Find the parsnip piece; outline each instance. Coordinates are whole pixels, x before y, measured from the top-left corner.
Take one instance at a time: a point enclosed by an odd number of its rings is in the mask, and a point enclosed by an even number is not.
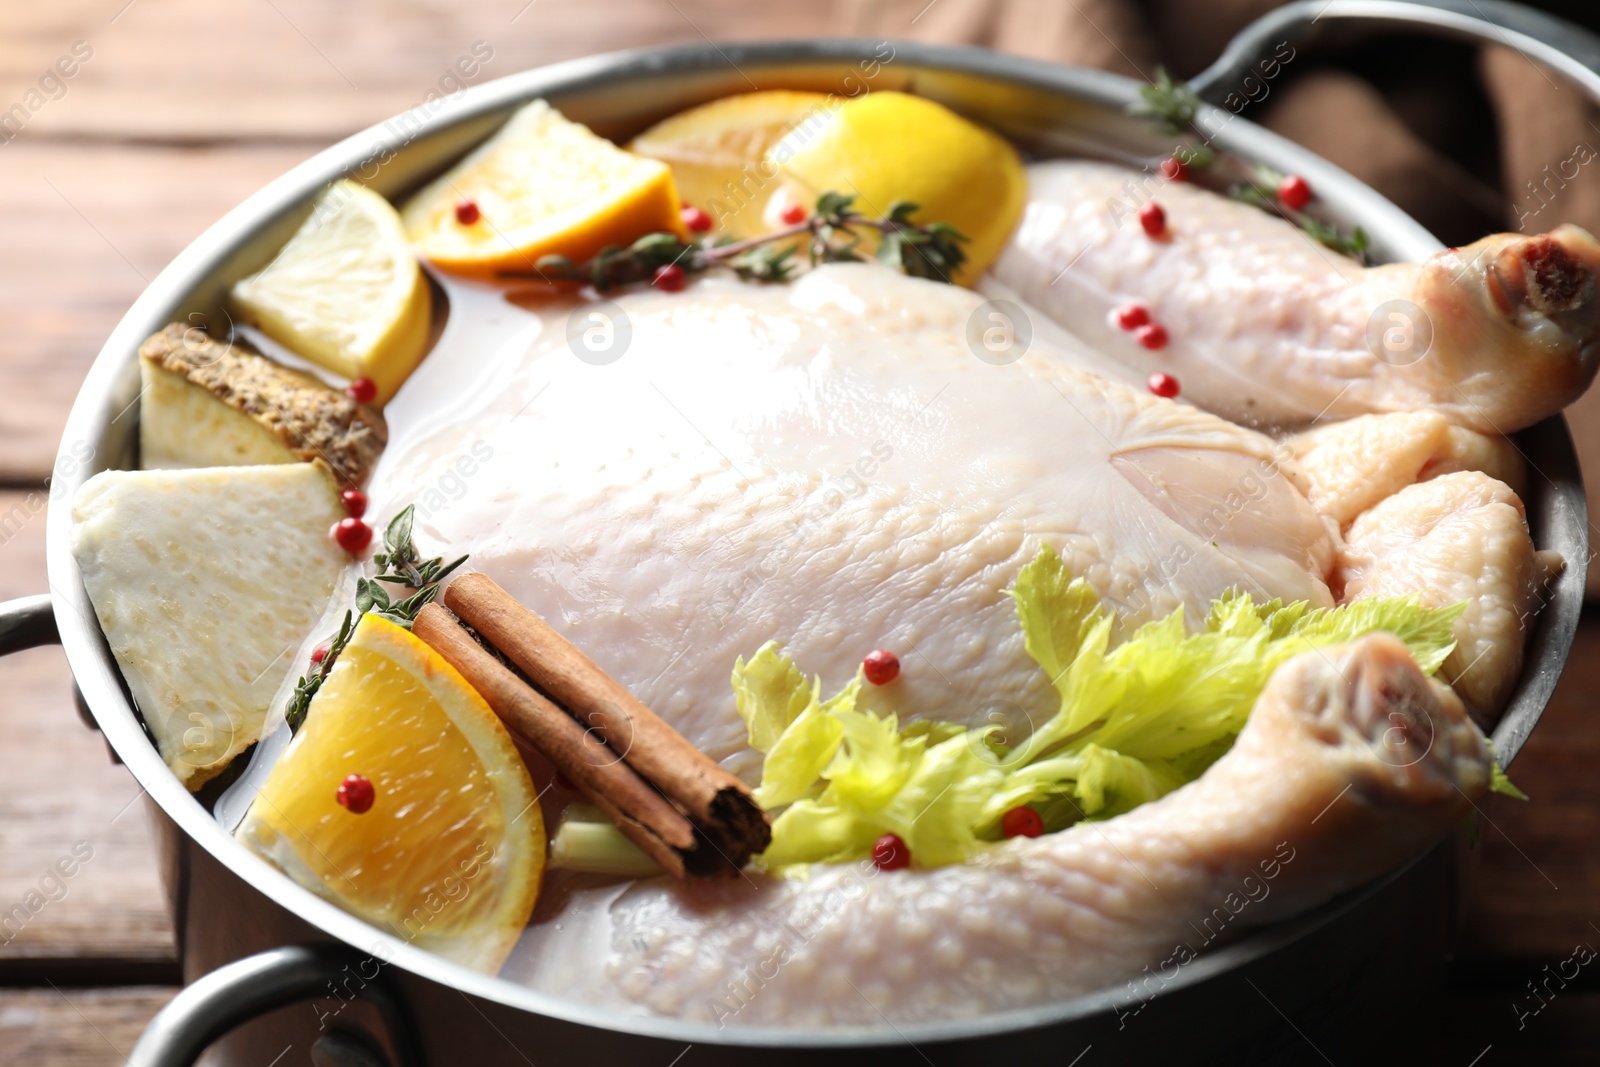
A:
[[[342,484],[363,485],[387,441],[387,426],[380,414],[308,374],[287,368],[237,341],[217,341],[198,330],[174,322],[141,346],[142,393],[140,407],[141,466],[148,469],[266,464],[308,461],[325,466]]]

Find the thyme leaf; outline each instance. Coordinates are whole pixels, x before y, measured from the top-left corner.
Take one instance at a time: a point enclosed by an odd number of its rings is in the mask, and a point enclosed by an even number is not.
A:
[[[385,528],[384,551],[373,556],[377,572],[371,579],[364,576],[357,579],[354,609],[346,611],[342,622],[320,663],[314,663],[296,685],[284,717],[292,733],[302,726],[312,700],[353,634],[358,619],[370,611],[409,630],[420,609],[437,598],[440,582],[468,559],[464,555],[446,565],[442,557],[422,558],[413,540],[414,508],[413,504],[400,511]],[[411,590],[411,594],[397,601],[381,582]]]
[[[1229,197],[1290,219],[1311,239],[1337,252],[1351,257],[1364,264],[1368,262],[1369,239],[1363,229],[1357,225],[1348,234],[1335,224],[1323,221],[1311,215],[1285,207],[1272,190],[1277,190],[1285,175],[1265,165],[1256,165],[1252,180],[1234,184],[1227,189]]]
[[[1299,222],[1300,228],[1312,239],[1335,251],[1342,253],[1365,263],[1369,244],[1368,237],[1360,226],[1356,226],[1348,235],[1335,225],[1305,215]]]

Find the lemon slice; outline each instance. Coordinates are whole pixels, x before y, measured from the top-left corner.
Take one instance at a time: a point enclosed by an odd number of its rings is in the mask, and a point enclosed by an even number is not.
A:
[[[608,246],[623,246],[648,233],[669,231],[683,236],[678,193],[667,165],[626,152],[577,123],[571,122],[541,99],[520,108],[497,133],[411,199],[402,210],[403,225],[419,253],[444,270],[487,278],[502,270],[530,271],[539,257],[556,253],[581,262]]]
[[[235,310],[248,322],[304,358],[348,379],[369,377],[377,387],[376,403],[386,402],[421,361],[430,329],[431,293],[394,210],[382,196],[353,181],[337,181],[315,204],[309,217],[271,263],[257,273],[235,284],[231,293]]]
[[[994,262],[1020,218],[1026,197],[1026,176],[1019,154],[1006,140],[930,100],[885,89],[844,102],[832,119],[815,129],[799,126],[768,152],[767,160],[781,171],[785,195],[810,209],[822,193],[830,191],[856,196],[855,209],[866,215],[885,215],[895,201],[908,201],[920,205],[912,220],[917,223],[946,222],[970,239],[963,247],[968,260],[953,281],[967,285]]]
[[[545,829],[529,775],[507,731],[476,691],[439,655],[405,629],[370,613],[363,618],[311,704],[304,725],[268,777],[238,832],[244,842],[307,887],[390,933],[483,972],[496,973],[516,942],[536,902],[545,861]],[[372,786],[371,807],[359,814],[339,802],[340,785],[354,773]]]
[[[824,93],[784,90],[767,90],[726,97],[677,113],[640,134],[628,147],[633,152],[668,163],[683,201],[709,213],[717,231],[736,237],[756,236],[769,228],[762,221],[763,206],[778,187],[777,167],[764,161],[768,151],[794,129],[817,131],[833,114],[829,97]]]

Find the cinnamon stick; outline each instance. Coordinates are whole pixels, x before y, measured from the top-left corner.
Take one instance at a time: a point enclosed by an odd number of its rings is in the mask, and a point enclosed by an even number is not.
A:
[[[682,813],[624,761],[603,751],[579,722],[544,697],[482,647],[459,624],[452,614],[435,603],[422,608],[413,624],[413,633],[453,665],[484,699],[506,725],[540,751],[612,820],[618,828],[666,871],[681,879],[688,873],[703,877],[724,872],[728,865]]]
[[[579,650],[484,574],[472,573],[457,576],[445,590],[444,604],[499,650],[555,704],[596,732],[642,777],[675,803],[733,866],[739,867],[770,844],[770,822],[743,782],[703,754]]]

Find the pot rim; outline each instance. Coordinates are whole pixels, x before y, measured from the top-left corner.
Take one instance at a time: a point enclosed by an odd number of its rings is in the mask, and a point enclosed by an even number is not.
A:
[[[61,639],[75,679],[105,738],[148,795],[182,831],[237,877],[333,939],[362,948],[424,979],[497,1004],[583,1026],[692,1044],[829,1048],[930,1043],[1045,1027],[1110,1011],[1127,998],[1117,989],[956,1022],[879,1028],[731,1027],[644,1015],[621,1015],[474,971],[398,940],[309,891],[235,841],[170,772],[141,727],[97,623],[70,547],[70,499],[85,479],[106,466],[98,444],[127,413],[127,377],[142,341],[177,316],[196,290],[240,247],[306,204],[332,180],[352,175],[362,163],[476,121],[484,123],[537,96],[555,102],[604,87],[698,74],[725,75],[728,69],[770,78],[764,87],[782,87],[783,72],[807,67],[836,72],[872,56],[878,40],[856,38],[728,44],[707,43],[609,53],[529,70],[462,90],[431,111],[426,104],[346,138],[264,186],[195,239],[152,281],[115,328],[90,369],[72,408],[58,452],[47,523],[47,573]],[[1309,177],[1333,215],[1363,223],[1382,258],[1423,258],[1443,245],[1391,202],[1314,154],[1223,109],[1207,105],[1201,115],[1219,129],[1214,142],[1223,149]],[[910,72],[908,91],[917,91],[917,77],[968,76],[1119,110],[1135,100],[1141,83],[1119,75],[1008,56],[980,48],[891,41],[894,68]],[[1291,944],[1374,894],[1409,868],[1413,861],[1308,913],[1259,930],[1242,941],[1202,955],[1154,995],[1171,995]],[[76,457],[86,442],[98,450],[87,464]],[[1553,633],[1562,659],[1572,635]],[[416,124],[410,136],[400,134],[400,121]]]

